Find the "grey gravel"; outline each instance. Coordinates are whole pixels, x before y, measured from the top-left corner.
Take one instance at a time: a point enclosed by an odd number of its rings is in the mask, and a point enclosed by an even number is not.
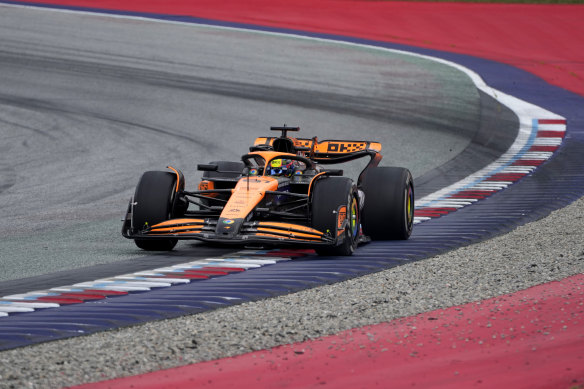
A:
[[[0,352],[0,388],[54,388],[136,374],[239,354],[319,337],[355,327],[383,322],[398,318],[496,296],[584,272],[584,245],[581,240],[584,227],[584,197],[567,207],[554,212],[544,219],[522,226],[507,234],[478,244],[467,246],[439,256],[331,285],[316,288],[277,298],[248,303],[201,314],[156,322],[79,338],[57,341],[24,348]]]

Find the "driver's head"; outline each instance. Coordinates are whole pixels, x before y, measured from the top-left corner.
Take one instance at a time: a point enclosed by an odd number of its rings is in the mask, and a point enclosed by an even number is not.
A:
[[[275,159],[270,162],[270,175],[279,176],[285,176],[289,177],[294,173],[295,167],[293,161],[288,159]]]

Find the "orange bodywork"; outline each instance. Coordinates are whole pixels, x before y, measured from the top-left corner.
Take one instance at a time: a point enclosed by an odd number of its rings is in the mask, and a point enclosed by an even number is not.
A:
[[[215,189],[214,182],[206,180],[201,180],[198,186],[198,190],[211,190]],[[211,195],[210,193],[209,195]]]
[[[200,231],[204,225],[204,219],[194,219],[185,218],[181,219],[174,219],[162,222],[152,226],[150,231],[153,233],[165,233],[196,232]]]
[[[300,225],[281,222],[274,222],[268,221],[270,222],[259,222],[260,227],[270,228],[270,227],[274,228],[278,228],[281,230],[286,228],[301,231],[315,235],[323,236],[323,233],[315,229],[305,226]]]
[[[201,191],[209,190],[213,190],[215,189],[215,185],[213,181],[203,180],[199,183],[198,188],[198,190]],[[217,193],[205,193],[205,197],[215,198],[219,196],[219,194]]]
[[[175,174],[177,178],[176,186],[175,187],[175,192],[177,192],[178,193],[180,189],[181,179],[181,174],[178,170],[171,166],[167,166],[168,169],[172,170]]]
[[[161,228],[155,227],[150,230],[153,233],[166,233],[193,232],[197,232],[201,230],[203,226],[173,226],[171,227],[163,227]]]
[[[320,154],[346,154],[359,151],[372,150],[379,152],[381,152],[382,148],[381,144],[377,142],[359,141],[348,141],[344,140],[340,141],[330,140],[315,143],[314,139],[301,139],[291,138],[295,147],[302,147],[311,149],[314,147],[313,152]],[[271,145],[276,138],[270,137],[261,137],[256,139],[254,145]]]
[[[318,239],[314,237],[310,237],[302,239],[297,236],[289,236],[284,238],[287,239],[285,240],[298,241],[312,241],[310,240],[318,241]],[[261,232],[259,232],[254,235],[260,237],[265,237],[278,239],[282,239],[283,237],[280,235]]]
[[[323,176],[327,173],[323,172],[320,172],[322,173],[319,173],[313,177],[309,185],[308,192],[310,194],[312,190],[312,187],[314,183],[318,177]]]
[[[265,196],[266,191],[275,191],[278,187],[278,180],[272,177],[264,176],[253,176],[249,177],[241,178],[235,187],[231,196],[224,208],[220,216],[221,218],[232,219],[244,219],[257,205]]]
[[[313,239],[317,239],[319,238],[311,234],[299,233],[300,232],[295,232],[292,234],[290,234],[290,238],[302,238]],[[258,231],[266,233],[282,233],[283,231],[278,229],[274,229],[268,228],[258,227]]]
[[[204,219],[182,218],[178,218],[180,219],[173,219],[158,223],[158,224],[152,226],[152,228],[156,228],[170,226],[168,225],[187,224],[202,224],[204,223]]]
[[[358,141],[334,141],[323,141],[317,144],[314,148],[314,153],[325,154],[345,154],[360,151],[370,150],[381,151],[381,144],[376,142]]]

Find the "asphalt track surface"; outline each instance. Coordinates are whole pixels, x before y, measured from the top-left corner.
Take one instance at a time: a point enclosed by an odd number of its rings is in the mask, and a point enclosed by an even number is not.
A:
[[[2,149],[0,167],[2,187],[0,191],[1,280],[12,280],[98,264],[132,260],[144,255],[129,241],[119,238],[120,218],[142,171],[162,169],[169,164],[184,170],[189,185],[196,184],[195,164],[216,160],[237,160],[256,137],[265,135],[271,124],[301,125],[306,136],[318,135],[320,139],[373,139],[381,141],[385,151],[384,164],[407,166],[417,178],[454,157],[466,147],[488,115],[477,90],[464,74],[447,66],[408,56],[345,47],[335,44],[192,26],[180,26],[144,21],[3,7],[0,63],[2,78],[0,97]],[[494,112],[495,125],[510,121],[509,137],[513,136],[513,119]],[[190,248],[190,244],[180,244],[178,251]]]

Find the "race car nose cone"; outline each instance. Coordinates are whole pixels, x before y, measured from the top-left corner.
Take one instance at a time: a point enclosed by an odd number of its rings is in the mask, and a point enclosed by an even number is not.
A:
[[[218,221],[217,226],[215,231],[217,236],[223,238],[234,238],[238,234],[241,227],[244,219],[232,219],[220,217]]]

